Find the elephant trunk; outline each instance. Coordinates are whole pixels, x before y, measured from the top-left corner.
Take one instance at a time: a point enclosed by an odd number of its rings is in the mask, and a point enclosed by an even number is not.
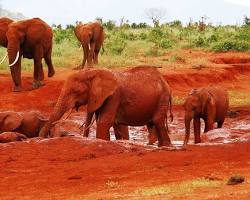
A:
[[[69,101],[69,99],[64,97],[64,96],[60,95],[59,99],[58,99],[57,103],[53,112],[50,116],[49,119],[42,128],[39,133],[39,137],[47,137],[51,128],[55,125],[55,121],[56,123],[65,113],[67,111],[74,106],[70,106]]]
[[[21,83],[21,70],[20,53],[20,48],[16,45],[12,45],[10,42],[8,45],[8,50],[7,48],[9,60],[9,64],[11,72],[11,74],[14,84],[14,91],[20,91]]]
[[[185,137],[183,146],[186,146],[189,140],[190,134],[190,123],[192,119],[191,117],[186,115],[185,118]]]

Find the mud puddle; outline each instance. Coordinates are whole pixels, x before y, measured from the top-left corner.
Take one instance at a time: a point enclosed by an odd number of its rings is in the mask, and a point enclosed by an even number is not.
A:
[[[237,142],[242,142],[250,140],[250,125],[249,118],[244,119],[232,118],[227,118],[222,129],[216,129],[212,130],[207,133],[203,133],[201,135],[202,143],[198,145],[210,145],[227,144]],[[175,118],[173,122],[168,124],[170,135],[169,133],[173,146],[177,147],[182,146],[185,135],[185,130],[182,113],[181,111],[178,111]],[[61,130],[70,135],[82,137],[80,128],[83,123],[85,119],[85,113],[73,113],[68,120],[65,121],[64,124],[60,125]],[[130,142],[134,143],[134,144],[147,146],[148,138],[148,134],[146,126],[142,126],[140,127],[129,127]],[[96,137],[95,133],[96,129],[96,124],[94,123],[90,129],[89,139],[95,139]],[[112,127],[110,130],[111,141],[115,141],[115,135]],[[193,129],[191,129],[191,132],[189,144],[194,144],[193,139]],[[201,128],[201,133],[204,129],[204,124],[202,121]],[[157,143],[151,146],[157,147]]]

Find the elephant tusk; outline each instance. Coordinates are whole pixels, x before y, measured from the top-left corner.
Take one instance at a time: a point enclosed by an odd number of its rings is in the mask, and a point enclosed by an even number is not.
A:
[[[91,46],[92,45],[88,44],[89,50],[91,50]]]
[[[7,56],[7,51],[3,59],[1,60],[0,65],[3,63]]]
[[[60,122],[64,121],[69,117],[73,110],[73,108],[71,108],[66,116],[67,117],[65,117],[62,119],[56,121],[52,123],[53,126]]]
[[[19,58],[19,51],[18,51],[15,59],[13,63],[8,66],[11,67],[16,64]]]
[[[88,130],[93,124],[95,120],[95,115],[94,115],[91,122],[88,127],[87,126],[85,130]],[[85,122],[78,128],[82,131],[83,126],[87,123]]]

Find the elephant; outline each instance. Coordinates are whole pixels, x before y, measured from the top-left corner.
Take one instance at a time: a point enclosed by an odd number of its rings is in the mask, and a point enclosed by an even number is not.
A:
[[[205,123],[205,127],[204,132],[208,132],[214,128],[214,123],[217,122],[217,128],[221,128],[223,124],[228,111],[229,105],[229,99],[227,91],[219,87],[202,87],[204,88],[193,89],[189,94],[185,101],[184,105],[185,113],[185,129],[186,133],[185,135],[184,146],[186,146],[188,142],[190,134],[190,123],[193,118],[194,130],[194,143],[201,143],[200,132],[200,119],[203,119]]]
[[[21,91],[21,57],[30,59],[34,59],[34,79],[32,85],[32,89],[36,89],[44,85],[43,81],[44,79],[44,75],[42,65],[42,59],[44,58],[46,63],[48,67],[48,77],[52,77],[55,73],[51,58],[52,48],[53,33],[51,27],[39,18],[31,18],[33,19],[23,20],[9,24],[8,29],[6,34],[8,42],[7,49],[9,60],[9,66],[11,71],[11,75],[14,83],[13,91],[17,92]]]
[[[94,64],[98,64],[98,55],[104,41],[104,32],[103,28],[101,24],[97,22],[93,22],[95,23],[83,24],[79,24],[75,27],[74,32],[77,38],[80,42],[82,46],[83,50],[83,59],[82,64],[74,69],[83,69],[85,65],[85,64],[87,60],[87,67],[92,67],[94,61]]]
[[[5,17],[1,17],[3,18],[0,18],[0,46],[2,46],[6,48],[7,48],[8,41],[7,40],[6,33],[8,29],[8,25],[12,23],[14,21],[10,19]]]
[[[62,89],[54,110],[51,114],[48,121],[41,130],[39,134],[40,137],[47,137],[50,130],[54,123],[59,120],[67,111],[78,110],[80,106],[87,105],[87,112],[89,116],[97,112],[96,118],[97,124],[96,137],[100,139],[110,140],[109,128],[114,125],[133,126],[138,126],[147,125],[157,130],[158,146],[169,146],[171,143],[165,123],[166,123],[167,114],[170,103],[171,95],[169,87],[160,72],[154,67],[142,66],[138,66],[123,72],[113,72],[107,69],[96,69],[90,68],[82,70],[77,73],[71,75],[66,81]]]
[[[10,111],[6,111],[4,112],[0,112],[0,133],[7,132],[17,132],[22,134],[29,138],[37,137],[41,128],[48,120],[49,119],[44,118],[40,112],[36,111],[18,112]]]
[[[8,41],[7,40],[6,33],[8,29],[8,25],[14,21],[10,19],[5,17],[1,17],[3,18],[0,18],[0,46],[7,48]],[[2,64],[7,56],[7,52],[6,54],[0,62],[0,64]]]
[[[24,135],[16,132],[4,132],[0,134],[0,143],[5,143],[19,141],[23,141],[27,139],[28,138]]]

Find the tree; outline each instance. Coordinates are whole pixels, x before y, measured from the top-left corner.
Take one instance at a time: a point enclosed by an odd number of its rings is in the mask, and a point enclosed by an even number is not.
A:
[[[160,19],[161,20],[165,17],[166,13],[166,10],[163,8],[151,8],[147,10],[146,9],[145,13],[148,18],[151,19],[155,27],[158,27],[160,23]]]
[[[250,24],[250,18],[245,15],[244,18],[244,25],[249,26]]]

